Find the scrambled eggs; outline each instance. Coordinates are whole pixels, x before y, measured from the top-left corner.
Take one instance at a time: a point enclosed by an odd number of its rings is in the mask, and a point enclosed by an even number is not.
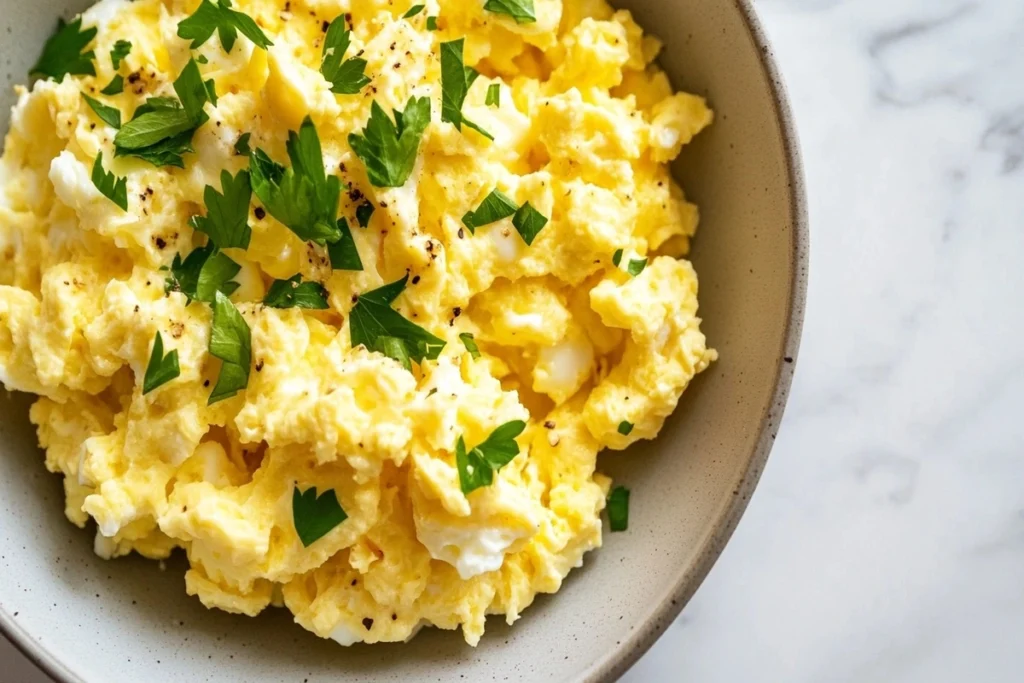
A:
[[[599,0],[238,0],[216,6],[252,18],[268,45],[257,45],[246,30],[190,43],[178,26],[201,7],[197,0],[102,0],[81,17],[95,74],[75,72],[19,88],[0,168],[0,380],[8,389],[39,394],[31,413],[50,471],[64,474],[68,519],[80,526],[96,521],[95,552],[108,559],[134,552],[159,559],[182,547],[190,560],[185,589],[209,607],[253,616],[271,604],[289,608],[303,627],[344,644],[408,640],[424,625],[461,630],[476,645],[490,613],[515,621],[538,593],[553,593],[586,552],[600,546],[609,480],[594,471],[598,451],[655,437],[690,380],[715,358],[698,326],[696,275],[685,257],[698,213],[669,174],[668,164],[713,117],[701,98],[675,92],[653,61],[660,48],[630,17]],[[247,248],[222,249],[239,268],[217,301],[240,314],[252,362],[234,361],[247,380],[235,395],[211,403],[211,392],[229,361],[213,352],[214,306],[168,284],[173,265],[209,241],[189,220],[212,211],[205,192],[253,165],[257,148],[276,161],[286,160],[286,139],[309,120],[319,137],[326,174],[346,184],[336,210],[348,225],[362,269],[334,269],[322,242],[301,238],[255,195],[243,214],[252,236]],[[191,56],[212,90],[180,168],[114,152],[118,126],[151,97],[170,97]],[[391,116],[422,97],[431,107],[408,178],[397,187],[376,187],[349,137],[367,128],[373,102]],[[406,278],[393,310],[445,344],[439,352],[417,359],[351,342],[353,311],[363,294]],[[493,471],[493,481],[465,493],[456,450],[482,444],[496,429],[518,420],[526,424],[511,446],[519,454]],[[329,26],[340,17],[350,31],[345,58],[366,61],[353,93],[331,89],[321,55]],[[467,75],[463,101],[444,119],[441,45],[460,39]],[[326,308],[264,306],[272,282],[297,276],[323,293]],[[313,487],[329,496],[335,518],[310,541],[297,530],[299,497]],[[101,167],[125,182],[127,210],[89,174],[101,154]],[[149,365],[174,352],[177,375],[144,393]],[[529,244],[514,209],[529,203],[540,228]],[[510,208],[488,223],[482,206],[493,192]],[[130,52],[114,61],[117,41],[130,41]]]

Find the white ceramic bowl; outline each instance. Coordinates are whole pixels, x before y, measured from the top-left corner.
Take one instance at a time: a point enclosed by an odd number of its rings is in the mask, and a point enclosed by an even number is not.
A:
[[[457,633],[428,629],[407,645],[362,645],[347,649],[319,639],[293,624],[286,611],[272,609],[256,620],[205,609],[183,591],[183,562],[171,560],[165,569],[135,556],[108,562],[92,554],[92,533],[74,528],[64,517],[60,480],[46,472],[27,416],[28,396],[0,397],[0,630],[59,682],[117,683],[122,681],[317,682],[466,680],[613,681],[652,644],[698,587],[735,527],[765,463],[784,406],[800,332],[806,279],[807,229],[797,143],[770,50],[747,0],[619,0],[616,5],[632,10],[640,24],[667,43],[661,61],[677,87],[708,96],[717,113],[716,124],[687,148],[675,169],[690,198],[700,204],[703,220],[692,257],[701,279],[701,314],[710,344],[719,349],[722,359],[693,383],[659,439],[601,459],[600,468],[632,488],[630,531],[606,536],[604,548],[589,555],[556,596],[541,597],[512,629],[492,618],[479,648],[468,648]],[[85,0],[0,0],[0,128],[6,130],[13,85],[22,81],[59,15],[68,17],[90,4]]]

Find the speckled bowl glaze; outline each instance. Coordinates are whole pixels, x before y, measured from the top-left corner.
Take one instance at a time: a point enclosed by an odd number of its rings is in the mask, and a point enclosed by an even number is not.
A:
[[[619,0],[616,5],[632,10],[640,23],[667,43],[661,61],[677,87],[708,96],[717,113],[716,124],[687,148],[675,169],[689,196],[702,208],[703,222],[692,256],[701,278],[701,313],[709,340],[722,358],[692,384],[658,440],[603,457],[599,467],[632,489],[630,531],[606,535],[604,548],[587,556],[584,567],[573,572],[558,595],[541,597],[512,629],[494,617],[479,648],[466,647],[458,633],[428,629],[409,644],[341,647],[294,626],[286,611],[271,609],[256,620],[207,610],[183,591],[183,563],[179,557],[165,567],[133,556],[106,563],[92,553],[92,531],[81,531],[65,520],[60,479],[46,472],[27,413],[29,396],[0,396],[0,630],[54,678],[61,682],[115,683],[124,681],[263,682],[448,681],[611,681],[620,675],[654,642],[699,586],[733,531],[764,466],[782,414],[798,344],[805,296],[808,241],[801,171],[793,125],[767,42],[747,0]],[[90,4],[85,0],[0,0],[0,127],[5,131],[15,83],[21,82],[59,14],[66,17]]]

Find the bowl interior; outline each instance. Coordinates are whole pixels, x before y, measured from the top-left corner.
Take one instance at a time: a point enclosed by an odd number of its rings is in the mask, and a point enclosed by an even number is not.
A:
[[[149,680],[297,682],[467,680],[606,680],[625,669],[659,634],[696,588],[730,534],[758,477],[780,415],[793,365],[782,359],[795,353],[803,299],[803,228],[799,176],[775,99],[776,91],[758,40],[746,17],[749,8],[732,0],[618,0],[617,6],[632,10],[640,23],[667,42],[661,61],[677,87],[708,96],[717,113],[716,124],[685,151],[675,169],[689,196],[702,207],[703,223],[692,256],[701,279],[701,312],[710,344],[721,352],[721,360],[694,382],[658,440],[601,458],[600,468],[632,489],[630,531],[606,535],[604,548],[587,556],[583,568],[573,572],[557,596],[540,598],[511,630],[494,617],[480,646],[473,650],[455,633],[427,629],[409,644],[341,647],[294,626],[285,611],[272,609],[255,620],[207,610],[184,593],[182,559],[171,560],[164,569],[137,556],[106,562],[92,554],[92,530],[80,531],[64,519],[60,479],[46,472],[27,416],[28,396],[0,397],[0,626],[59,679],[102,683]],[[58,17],[86,7],[89,2],[0,0],[0,128],[6,130],[13,85],[22,81]]]

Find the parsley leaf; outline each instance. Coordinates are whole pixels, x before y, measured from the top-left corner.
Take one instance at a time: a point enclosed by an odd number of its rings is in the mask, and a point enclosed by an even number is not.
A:
[[[375,210],[374,205],[368,201],[365,201],[356,208],[356,218],[360,227],[364,228],[368,227],[371,218]]]
[[[313,281],[302,282],[301,275],[297,274],[288,280],[275,280],[262,302],[271,308],[299,308],[317,310],[324,310],[329,308],[326,290],[321,283]]]
[[[405,184],[414,167],[422,135],[430,121],[430,100],[426,97],[410,97],[404,112],[394,110],[395,122],[391,120],[375,100],[371,106],[371,115],[361,136],[354,133],[349,135],[349,144],[365,166],[371,183],[377,187],[400,187]]]
[[[341,190],[340,180],[335,176],[326,176],[320,141],[311,119],[307,115],[298,132],[290,131],[286,149],[293,166],[286,169],[275,162],[261,149],[254,150],[249,158],[253,190],[270,214],[303,240],[311,240],[321,244],[337,241],[341,236],[335,221]]]
[[[532,244],[538,233],[545,227],[548,222],[548,218],[532,207],[530,203],[527,202],[518,209],[513,218],[513,225],[519,233],[524,241],[528,246]]]
[[[626,531],[628,527],[629,505],[630,490],[622,486],[618,486],[609,493],[607,501],[607,510],[611,531],[616,532]]]
[[[456,460],[462,492],[467,495],[473,491],[491,485],[495,473],[514,459],[520,453],[520,447],[515,440],[525,429],[526,423],[520,420],[514,420],[506,423],[496,428],[485,441],[467,452],[463,436],[459,437],[456,446]]]
[[[465,66],[463,61],[464,39],[441,43],[442,105],[442,121],[450,122],[461,132],[463,124],[477,131],[489,139],[494,140],[492,135],[477,125],[464,118],[462,108],[470,87],[480,75],[474,68]]]
[[[308,547],[346,520],[348,516],[341,507],[335,491],[331,488],[318,496],[316,487],[312,487],[300,493],[297,484],[293,491],[293,499],[292,503],[294,527],[298,536],[304,547]]]
[[[421,4],[416,4],[411,7],[403,16],[403,18],[411,18],[419,14],[425,9],[425,5]]]
[[[215,244],[211,243],[195,249],[182,261],[179,253],[175,255],[171,268],[171,275],[166,279],[165,292],[179,291],[186,295],[189,302],[194,299],[213,304],[218,293],[230,295],[241,285],[231,280],[240,271],[241,267],[217,248]]]
[[[109,84],[100,91],[102,94],[110,96],[121,94],[124,89],[124,79],[120,74],[116,74]]]
[[[191,144],[194,131],[209,119],[202,108],[209,99],[209,92],[200,74],[198,64],[191,58],[173,85],[179,99],[164,97],[152,97],[135,111],[132,120],[123,126],[115,137],[115,155],[140,157],[154,164],[184,167],[182,154],[194,151]]]
[[[116,129],[121,128],[121,113],[119,109],[104,104],[82,92],[82,96],[90,107],[101,120]]]
[[[505,14],[515,19],[516,22],[520,24],[536,22],[536,17],[533,0],[487,0],[484,6],[485,10],[500,14]]]
[[[232,397],[247,386],[251,362],[251,330],[241,314],[224,293],[217,290],[213,304],[213,320],[209,348],[209,353],[223,361],[217,382],[208,400],[208,405]]]
[[[404,290],[408,280],[408,273],[404,278],[377,289],[360,295],[350,314],[350,333],[352,347],[363,345],[369,350],[383,352],[383,338],[392,337],[402,342],[409,357],[419,363],[425,359],[436,360],[445,345],[445,341],[431,334],[423,328],[408,320],[392,308],[391,304]]]
[[[227,170],[223,170],[221,176],[222,194],[217,192],[212,186],[206,186],[204,193],[204,200],[207,210],[207,216],[193,216],[189,224],[196,230],[204,233],[209,236],[212,242],[222,248],[234,248],[247,249],[251,238],[251,230],[247,223],[251,196],[250,176],[248,172],[242,170],[233,178]]]
[[[218,0],[217,4],[208,0],[203,0],[195,12],[179,24],[177,34],[180,38],[193,40],[189,49],[195,49],[204,44],[217,30],[224,52],[231,53],[239,31],[258,47],[265,49],[273,44],[253,19],[244,13],[232,10],[230,0]]]
[[[132,49],[132,42],[125,40],[118,40],[110,51],[110,55],[112,63],[112,67],[115,71],[118,70],[124,58],[128,56]]]
[[[337,223],[340,234],[340,238],[335,242],[328,245],[328,252],[333,270],[362,271],[363,265],[346,218],[340,218]]]
[[[405,369],[411,371],[411,360],[406,346],[401,339],[394,337],[381,337],[377,339],[378,350],[386,356],[398,361]]]
[[[358,57],[345,60],[344,56],[350,44],[351,33],[346,27],[345,14],[338,17],[330,24],[324,39],[321,67],[321,72],[332,85],[332,92],[340,94],[356,94],[372,81],[363,73],[367,64],[366,60]]]
[[[649,260],[645,258],[643,259],[631,259],[627,265],[626,270],[632,276],[638,276],[646,267]],[[613,265],[619,268],[623,254],[623,249],[618,249],[613,255]]]
[[[106,197],[112,201],[123,210],[127,211],[128,204],[127,197],[127,178],[118,178],[112,173],[106,173],[103,166],[101,152],[97,157],[93,166],[91,179],[95,187]]]
[[[57,31],[48,39],[38,60],[29,73],[30,77],[53,78],[61,83],[66,75],[95,75],[95,68],[92,60],[96,57],[93,50],[84,51],[87,45],[93,40],[97,33],[97,27],[81,30],[82,20],[80,16],[67,25],[59,19]]]
[[[234,150],[236,155],[249,157],[251,153],[250,143],[251,133],[247,132],[239,137],[234,146]]]
[[[485,104],[489,106],[500,107],[501,91],[501,83],[492,83],[488,88],[485,101]]]
[[[463,223],[474,235],[476,228],[484,226],[514,215],[518,208],[515,202],[499,191],[495,189],[487,196],[476,210],[468,212],[462,218]]]
[[[474,335],[470,333],[462,333],[458,336],[468,351],[474,359],[479,359],[481,356],[478,345],[475,341]]]
[[[157,331],[152,349],[151,355],[144,378],[143,389],[143,394],[147,394],[153,390],[178,377],[180,373],[177,350],[172,350],[165,355],[161,333]]]
[[[627,421],[623,420],[618,426],[618,431],[621,435],[628,436],[632,432],[634,425]]]
[[[437,16],[428,16],[426,22],[426,29],[429,31],[438,31],[437,22]]]

